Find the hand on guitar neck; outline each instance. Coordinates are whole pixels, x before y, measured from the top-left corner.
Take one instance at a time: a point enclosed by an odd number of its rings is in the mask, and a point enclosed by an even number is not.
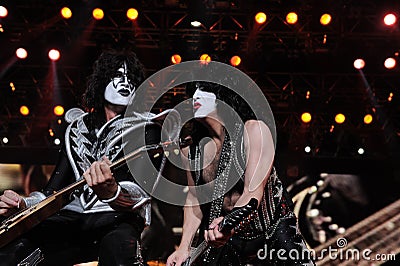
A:
[[[89,187],[91,187],[100,200],[107,200],[114,197],[118,196],[118,185],[111,171],[110,165],[112,164],[108,158],[104,156],[101,160],[93,163],[87,171],[83,175]]]
[[[25,209],[26,207],[25,201],[23,199],[19,194],[14,191],[10,190],[5,190],[3,194],[3,195],[0,196],[0,215],[8,217],[9,216],[17,212],[22,209]]]
[[[207,243],[211,246],[216,247],[220,247],[224,245],[230,238],[234,233],[234,229],[232,228],[222,228],[220,223],[223,221],[224,217],[219,217],[215,219],[214,219],[212,223],[210,224],[208,229],[204,231],[204,238]]]

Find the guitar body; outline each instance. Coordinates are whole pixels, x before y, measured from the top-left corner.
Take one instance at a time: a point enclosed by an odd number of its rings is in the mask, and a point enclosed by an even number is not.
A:
[[[63,202],[61,197],[57,197],[53,195],[47,198],[36,205],[30,208],[24,210],[16,214],[8,219],[4,221],[0,228],[0,247],[3,247],[17,237],[21,235],[29,230],[35,226],[48,217],[52,215],[58,211],[63,206]]]
[[[231,266],[243,266],[242,261],[241,263],[240,257],[236,249],[228,242],[228,243],[221,247],[217,248],[215,248],[211,247],[207,258],[207,261],[203,261],[201,255],[198,260],[192,264],[188,264],[191,265],[196,266],[218,266],[222,265]]]

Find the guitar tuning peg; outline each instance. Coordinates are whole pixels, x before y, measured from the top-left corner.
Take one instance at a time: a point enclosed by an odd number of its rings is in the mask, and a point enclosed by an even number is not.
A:
[[[164,151],[165,156],[168,157],[169,155],[169,151]]]
[[[156,158],[160,156],[160,155],[161,154],[157,153],[153,155],[153,158]]]
[[[174,154],[177,155],[179,154],[179,149],[174,149]]]

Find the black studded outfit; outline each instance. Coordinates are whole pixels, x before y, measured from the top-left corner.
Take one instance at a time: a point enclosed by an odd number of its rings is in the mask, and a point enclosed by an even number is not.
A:
[[[219,248],[208,248],[197,262],[197,265],[314,265],[304,241],[298,229],[296,217],[292,210],[292,202],[273,168],[266,184],[263,197],[256,212],[239,227],[227,244]],[[195,145],[191,146],[189,156],[192,172],[192,176],[198,188],[196,194],[200,201],[205,201],[204,195],[212,196],[210,203],[201,205],[203,216],[199,241],[202,240],[203,232],[215,218],[229,214],[223,208],[224,197],[234,193],[242,194],[244,186],[245,156],[243,141],[243,126],[237,122],[234,131],[230,135],[226,133],[221,152],[216,175],[210,192],[203,186],[205,182],[202,176],[202,147]],[[281,255],[277,256],[277,250],[281,250]]]

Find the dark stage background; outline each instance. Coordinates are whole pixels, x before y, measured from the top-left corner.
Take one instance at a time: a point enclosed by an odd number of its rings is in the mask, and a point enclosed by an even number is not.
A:
[[[313,235],[313,231],[324,231],[327,239],[331,238],[389,204],[399,199],[400,175],[399,167],[400,159],[400,91],[399,66],[387,70],[383,64],[387,56],[399,60],[400,44],[399,22],[389,27],[383,24],[383,16],[389,12],[400,15],[400,1],[344,0],[329,1],[241,0],[212,0],[202,1],[176,0],[128,1],[79,1],[21,0],[16,1],[0,1],[0,6],[7,7],[8,15],[0,19],[0,189],[14,188],[23,193],[42,186],[55,164],[66,126],[63,116],[54,114],[52,109],[59,104],[66,110],[80,105],[87,77],[96,58],[104,48],[128,47],[135,51],[145,66],[148,76],[171,64],[171,56],[178,53],[183,61],[196,60],[205,53],[215,60],[229,64],[233,55],[239,55],[242,61],[238,68],[251,77],[263,91],[273,111],[277,129],[276,167],[279,175],[294,196],[304,189],[317,189],[313,198],[306,198],[302,206],[309,209],[299,214],[299,222],[310,246],[317,246],[324,237]],[[145,248],[149,259],[164,259],[177,243],[179,235],[173,228],[180,228],[182,221],[182,209],[157,201],[153,227],[145,240]],[[152,110],[157,113],[171,107],[186,99],[183,87],[169,90],[156,104]],[[182,173],[168,164],[165,175],[179,182],[185,181]],[[202,26],[195,28],[190,25],[190,19],[201,9]],[[46,53],[52,48],[60,50],[61,56],[57,62],[50,61]],[[292,25],[285,21],[288,11],[297,11],[299,21]],[[103,20],[96,20],[91,16],[94,7],[102,8],[105,14]],[[256,12],[266,12],[266,23],[259,25],[253,20]],[[126,17],[127,8],[136,8],[140,14],[133,22]],[[324,27],[320,23],[320,16],[325,13],[332,14],[332,22]],[[66,6],[72,10],[72,18],[66,19],[60,15],[61,8]],[[22,47],[29,53],[26,59],[17,59],[15,51]],[[366,60],[363,70],[354,69],[353,62],[359,58]],[[338,112],[346,116],[345,123],[337,124],[333,119]],[[308,124],[301,121],[302,112],[309,112],[313,118]],[[366,125],[362,120],[367,113],[372,115],[372,123]],[[149,89],[146,101],[151,103],[156,92]],[[20,113],[20,106],[29,107],[28,116]],[[311,149],[305,153],[306,145]],[[361,147],[365,153],[358,153]]]

